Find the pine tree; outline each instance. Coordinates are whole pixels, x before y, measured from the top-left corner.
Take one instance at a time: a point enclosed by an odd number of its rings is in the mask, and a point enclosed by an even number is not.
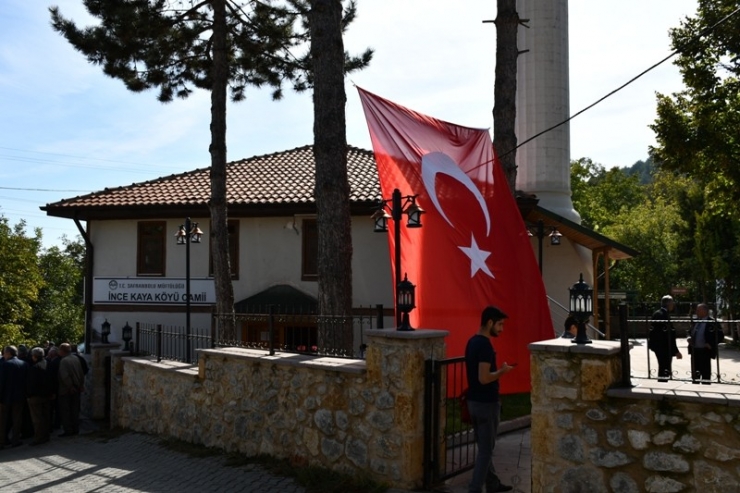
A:
[[[89,13],[100,20],[100,25],[79,29],[72,20],[64,18],[57,7],[50,8],[53,28],[59,32],[92,63],[101,66],[105,74],[123,81],[128,89],[137,92],[153,88],[159,88],[158,99],[162,102],[188,97],[196,87],[211,91],[211,200],[212,246],[217,310],[222,316],[222,338],[235,340],[234,303],[229,263],[226,194],[226,96],[229,89],[232,101],[243,101],[248,86],[269,86],[273,91],[273,99],[280,99],[284,82],[291,85],[295,90],[302,91],[312,87],[311,65],[307,55],[295,55],[309,39],[305,9],[300,2],[281,3],[271,0],[205,0],[198,2],[191,0],[82,0]],[[364,67],[370,59],[367,53],[358,59],[346,56],[344,72]],[[350,3],[344,23],[354,18],[354,3]]]

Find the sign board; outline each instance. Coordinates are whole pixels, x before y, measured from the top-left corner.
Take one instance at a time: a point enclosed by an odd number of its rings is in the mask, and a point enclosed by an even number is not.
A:
[[[182,278],[93,278],[93,304],[162,305],[185,305],[187,288],[186,279]],[[207,305],[216,304],[214,279],[194,279],[190,278],[190,301],[192,305]]]
[[[685,295],[688,293],[688,289],[684,287],[672,287],[671,290],[671,294],[674,295]]]

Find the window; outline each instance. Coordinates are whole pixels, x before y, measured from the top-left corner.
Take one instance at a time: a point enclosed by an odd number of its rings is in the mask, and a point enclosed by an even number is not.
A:
[[[238,279],[239,273],[239,220],[227,220],[228,233],[228,237],[231,275],[232,279]],[[209,257],[209,275],[213,277],[213,267],[212,254]],[[209,241],[209,248],[211,246]]]
[[[307,281],[316,281],[318,272],[318,241],[317,224],[316,219],[303,219],[302,224],[302,280]]]
[[[137,248],[137,275],[142,276],[165,276],[165,270],[166,225],[165,221],[147,221],[138,223]]]

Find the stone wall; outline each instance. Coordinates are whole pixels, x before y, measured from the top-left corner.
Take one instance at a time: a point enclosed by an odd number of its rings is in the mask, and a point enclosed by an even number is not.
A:
[[[703,493],[740,491],[740,388],[722,385],[699,386],[677,382],[662,383],[643,381],[636,387],[620,388],[621,366],[618,342],[596,341],[591,345],[576,345],[567,340],[559,339],[530,345],[532,364],[532,492],[687,492],[698,491]]]
[[[264,351],[235,348],[201,350],[198,368],[183,364],[113,354],[113,387],[110,423],[126,428],[179,439],[252,456],[262,454],[288,459],[297,464],[319,465],[346,473],[369,472],[376,479],[401,488],[419,488],[423,477],[423,421],[424,361],[429,358],[443,359],[445,331],[418,330],[413,332],[397,332],[393,330],[366,331],[367,344],[366,361],[315,357],[283,353],[270,356]]]

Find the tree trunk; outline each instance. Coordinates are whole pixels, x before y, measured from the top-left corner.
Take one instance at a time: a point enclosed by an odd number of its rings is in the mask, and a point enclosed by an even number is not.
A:
[[[516,155],[517,137],[515,132],[516,114],[517,68],[518,49],[517,44],[517,33],[519,18],[516,8],[516,0],[497,0],[497,16],[495,23],[497,31],[493,118],[494,122],[494,137],[493,142],[494,148],[499,155],[510,189],[514,193],[517,173],[516,162]]]
[[[340,0],[310,0],[311,10],[309,19],[311,39],[311,60],[314,78],[314,152],[316,165],[315,196],[317,212],[318,246],[318,293],[320,318],[319,329],[319,347],[341,349],[351,353],[353,347],[352,326],[352,275],[351,271],[352,243],[346,156],[347,152],[345,110],[346,96],[344,88],[344,50],[341,29],[342,5]]]
[[[216,297],[217,311],[219,315],[220,332],[217,336],[223,340],[236,340],[234,313],[234,298],[229,257],[226,188],[226,94],[229,74],[226,53],[227,40],[226,11],[225,0],[212,0],[213,14],[213,69],[212,73],[213,83],[211,94],[211,144],[209,149],[211,156],[211,197],[210,201],[211,221],[210,241]]]

